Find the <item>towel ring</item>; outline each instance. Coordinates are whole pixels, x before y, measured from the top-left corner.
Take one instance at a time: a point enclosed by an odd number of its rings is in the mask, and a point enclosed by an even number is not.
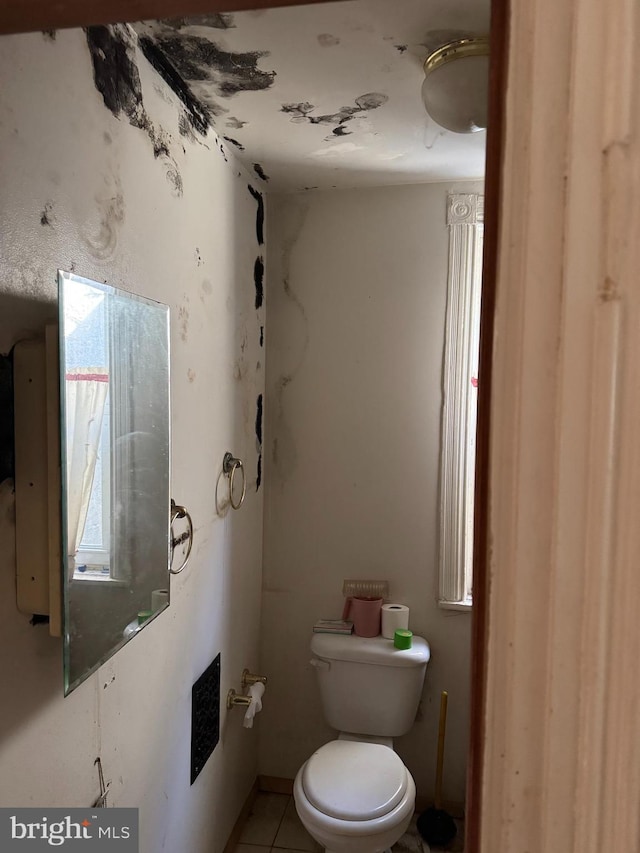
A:
[[[244,467],[242,462],[239,458],[235,458],[230,452],[226,452],[223,458],[223,471],[229,478],[229,500],[232,508],[236,510],[240,508],[244,501],[246,492],[246,477]],[[233,487],[235,474],[238,469],[242,472],[242,491],[239,501],[235,503],[233,497]]]
[[[190,514],[184,506],[177,505],[172,498],[171,505],[170,540],[171,556],[169,570],[171,574],[177,574],[183,571],[188,562],[192,548],[193,542],[193,524]],[[171,566],[173,559],[175,548],[184,542],[188,542],[187,552],[183,561],[179,568],[175,569]],[[187,519],[188,529],[178,536],[174,538],[172,530],[173,524],[176,519],[183,519]]]

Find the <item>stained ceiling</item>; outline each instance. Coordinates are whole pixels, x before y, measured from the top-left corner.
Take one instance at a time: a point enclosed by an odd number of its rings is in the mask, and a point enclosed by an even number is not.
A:
[[[271,189],[288,190],[409,183],[482,177],[484,170],[485,132],[459,135],[445,131],[428,118],[421,102],[422,64],[429,51],[453,37],[488,32],[490,0],[349,0],[340,2],[140,23],[135,25],[144,53],[165,76],[177,76],[188,85],[188,97],[194,97],[193,110],[207,120],[240,158]]]

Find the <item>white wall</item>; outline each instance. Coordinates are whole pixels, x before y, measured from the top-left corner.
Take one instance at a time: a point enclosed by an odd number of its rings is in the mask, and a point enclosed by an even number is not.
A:
[[[16,340],[39,329],[42,320],[56,314],[56,270],[60,267],[167,303],[171,308],[172,495],[191,510],[195,526],[195,550],[187,570],[171,581],[172,605],[66,700],[62,696],[61,643],[48,637],[46,627],[31,627],[15,606],[14,505],[10,481],[0,486],[0,806],[85,806],[99,793],[94,758],[100,754],[111,787],[110,806],[140,806],[141,853],[221,851],[257,771],[257,730],[243,730],[240,710],[227,715],[222,702],[221,740],[197,782],[190,788],[191,685],[218,653],[222,652],[222,692],[239,684],[242,667],[257,667],[261,585],[262,488],[256,493],[256,398],[263,388],[263,353],[259,340],[263,310],[255,310],[256,203],[247,190],[249,178],[228,153],[223,155],[213,134],[188,139],[177,132],[184,109],[140,54],[138,60],[146,113],[169,151],[155,158],[150,134],[109,112],[95,86],[85,35],[77,30],[58,33],[55,39],[38,34],[2,38],[1,59],[0,147],[2,154],[0,217],[0,352],[7,352]],[[249,478],[246,503],[240,512],[218,516],[214,492],[226,449],[244,458]],[[184,191],[180,195],[175,172],[180,174]]]
[[[481,191],[481,183],[464,183],[270,196],[268,282],[268,340],[265,469],[265,527],[262,666],[271,678],[262,722],[260,772],[290,778],[312,751],[332,736],[321,716],[308,647],[314,619],[339,617],[343,602],[341,591],[343,578],[389,578],[392,599],[411,606],[411,630],[428,638],[432,651],[419,719],[411,733],[398,741],[397,748],[416,779],[420,795],[432,796],[440,690],[450,691],[444,794],[449,801],[464,801],[468,732],[470,615],[439,610],[436,604],[438,492],[448,237],[445,221],[447,191]]]

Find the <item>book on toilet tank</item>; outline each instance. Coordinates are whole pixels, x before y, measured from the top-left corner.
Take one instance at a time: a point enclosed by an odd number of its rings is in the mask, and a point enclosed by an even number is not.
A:
[[[353,630],[353,622],[344,620],[318,620],[313,627],[313,631],[317,633],[351,634]]]

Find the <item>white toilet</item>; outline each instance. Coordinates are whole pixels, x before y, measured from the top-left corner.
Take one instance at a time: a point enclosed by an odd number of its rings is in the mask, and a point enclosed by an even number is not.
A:
[[[294,784],[294,800],[299,817],[310,835],[330,853],[378,853],[391,847],[406,831],[414,812],[415,784],[409,771],[393,749],[393,738],[407,733],[413,726],[431,650],[424,639],[414,636],[411,650],[397,650],[392,641],[379,636],[373,638],[315,633],[311,642],[312,660],[318,674],[323,711],[327,722],[340,733],[338,738],[319,748],[298,771]]]

